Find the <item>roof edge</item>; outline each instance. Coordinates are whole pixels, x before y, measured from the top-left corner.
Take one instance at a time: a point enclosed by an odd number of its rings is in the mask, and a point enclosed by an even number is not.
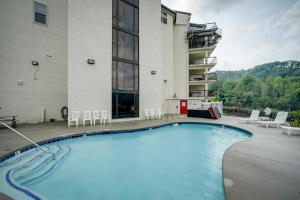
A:
[[[192,14],[188,12],[186,12],[174,10],[176,13],[184,14],[189,15],[191,16]]]

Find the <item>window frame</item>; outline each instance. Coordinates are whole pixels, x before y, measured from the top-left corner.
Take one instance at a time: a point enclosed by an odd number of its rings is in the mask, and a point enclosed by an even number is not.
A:
[[[165,24],[168,24],[168,14],[167,13],[162,11],[161,14],[161,22]]]
[[[116,80],[112,80],[112,99],[113,97],[112,103],[115,102],[115,107],[113,104],[112,107],[112,118],[115,119],[126,117],[139,117],[139,88],[140,78],[139,59],[140,51],[139,53],[140,48],[139,41],[139,0],[113,0],[112,13],[113,13],[112,20],[112,37],[114,37],[114,30],[116,38],[113,43],[116,47],[115,51],[116,55],[114,55],[114,49],[112,49],[112,63],[115,67],[115,76]],[[119,33],[117,32],[122,32],[129,35],[133,36],[133,48],[134,46],[133,59],[131,60],[126,59],[122,58],[119,58],[118,52],[119,38]],[[133,30],[129,30],[118,25],[119,2],[121,1],[128,4],[134,8],[133,13],[133,17],[134,22],[133,26]],[[119,89],[119,63],[129,64],[132,65],[133,90],[127,90]],[[119,103],[118,101],[119,95],[123,94],[130,94],[134,95],[134,107],[133,116],[129,113],[121,116],[118,107]],[[115,17],[114,12],[116,15]]]
[[[32,15],[33,19],[33,23],[39,25],[43,26],[48,27],[49,21],[49,9],[47,4],[39,2],[35,0],[33,2],[33,11]],[[35,12],[36,14],[35,9],[36,8],[35,5],[38,4],[39,4],[44,6],[45,8],[45,24],[43,23],[41,23],[35,20]]]

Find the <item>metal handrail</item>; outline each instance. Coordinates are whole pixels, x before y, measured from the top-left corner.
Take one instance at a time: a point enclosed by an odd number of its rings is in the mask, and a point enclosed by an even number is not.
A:
[[[5,123],[1,122],[0,123],[0,124],[4,125],[6,127],[23,138],[25,139],[38,148],[48,154],[51,154],[54,158],[55,160],[55,154],[48,151],[50,150],[47,149],[42,147],[30,139],[19,132]]]

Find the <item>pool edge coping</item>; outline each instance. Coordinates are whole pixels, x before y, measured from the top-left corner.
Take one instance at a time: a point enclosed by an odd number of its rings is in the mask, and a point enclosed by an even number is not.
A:
[[[57,142],[64,140],[78,138],[86,136],[93,136],[105,134],[109,134],[128,133],[142,131],[148,130],[149,129],[153,129],[160,128],[165,126],[169,126],[175,124],[199,124],[226,127],[241,131],[247,133],[250,137],[248,138],[250,138],[254,135],[251,131],[235,126],[226,124],[210,122],[197,122],[185,121],[182,121],[178,122],[171,122],[158,125],[142,127],[142,128],[129,129],[111,130],[105,130],[86,132],[70,134],[71,135],[64,135],[43,140],[36,142],[37,144],[41,146]],[[17,153],[22,153],[30,150],[34,148],[36,148],[36,146],[32,144],[29,144],[11,151],[1,156],[0,157],[0,163],[1,163],[17,155],[19,154]],[[230,147],[237,143],[234,143],[229,147],[225,150],[224,154]]]

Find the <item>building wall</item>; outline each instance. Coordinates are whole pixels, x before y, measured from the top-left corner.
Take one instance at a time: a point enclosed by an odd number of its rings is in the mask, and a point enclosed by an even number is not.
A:
[[[174,61],[173,54],[174,56],[173,45],[173,16],[169,14],[166,12],[164,13],[167,13],[167,19],[168,23],[167,24],[161,23],[161,31],[162,29],[161,36],[162,40],[161,44],[162,52],[162,80],[161,84],[162,90],[162,106],[163,112],[166,112],[167,108],[166,107],[166,98],[172,98],[174,93],[173,88],[173,75],[174,71],[173,70]]]
[[[0,5],[0,115],[18,115],[21,122],[35,122],[40,121],[42,108],[46,109],[47,119],[54,118],[60,120],[60,110],[62,106],[69,106],[69,111],[76,110],[107,110],[111,117],[112,98],[111,74],[112,68],[112,0],[74,0],[70,1],[64,0],[37,0],[48,6],[48,25],[44,26],[33,23],[33,0],[1,0]],[[165,99],[172,97],[175,92],[179,98],[187,98],[187,56],[188,50],[185,36],[190,15],[178,13],[177,21],[174,26],[172,16],[168,14],[168,25],[161,24],[161,0],[140,0],[139,13],[139,61],[140,65],[139,86],[140,95],[139,102],[140,118],[143,118],[143,108],[162,108],[166,110]],[[39,62],[39,70],[31,64],[32,59]],[[93,66],[86,62],[90,58],[97,62]],[[156,71],[155,75],[151,75],[151,71]],[[35,71],[37,79],[34,78]],[[167,83],[162,82],[167,79]],[[18,80],[21,84],[17,84]]]
[[[144,114],[143,113],[144,108],[161,108],[161,84],[162,80],[161,59],[161,23],[160,19],[161,15],[161,4],[160,0],[139,0],[139,17],[140,21],[139,26],[139,38],[140,40],[139,47],[140,78],[139,76],[140,84],[140,118],[143,118]],[[151,71],[156,71],[155,75],[151,75]]]
[[[33,23],[33,0],[1,0],[0,3],[0,108],[0,116],[13,115],[18,115],[19,122],[37,122],[41,120],[41,107],[46,109],[47,119],[53,118],[60,119],[60,109],[67,104],[67,0],[36,0],[48,6],[48,26],[40,25]],[[30,63],[34,60],[39,62],[39,70]],[[38,79],[34,80],[34,75],[37,70],[36,76]],[[17,85],[18,82],[24,85]]]
[[[111,82],[112,60],[112,0],[88,0],[84,1],[80,0],[69,1],[68,10],[68,101],[69,111],[77,110],[82,112],[86,110],[107,110],[111,117],[111,103],[112,89]],[[87,63],[87,59],[95,59],[95,64],[91,65]]]
[[[174,71],[173,75],[174,83],[173,89],[174,87],[174,92],[178,98],[186,98],[188,95],[188,72],[187,68],[188,64],[188,43],[186,39],[186,31],[187,33],[190,18],[190,14],[177,13],[176,22],[173,29],[174,33],[173,39],[174,55]]]

